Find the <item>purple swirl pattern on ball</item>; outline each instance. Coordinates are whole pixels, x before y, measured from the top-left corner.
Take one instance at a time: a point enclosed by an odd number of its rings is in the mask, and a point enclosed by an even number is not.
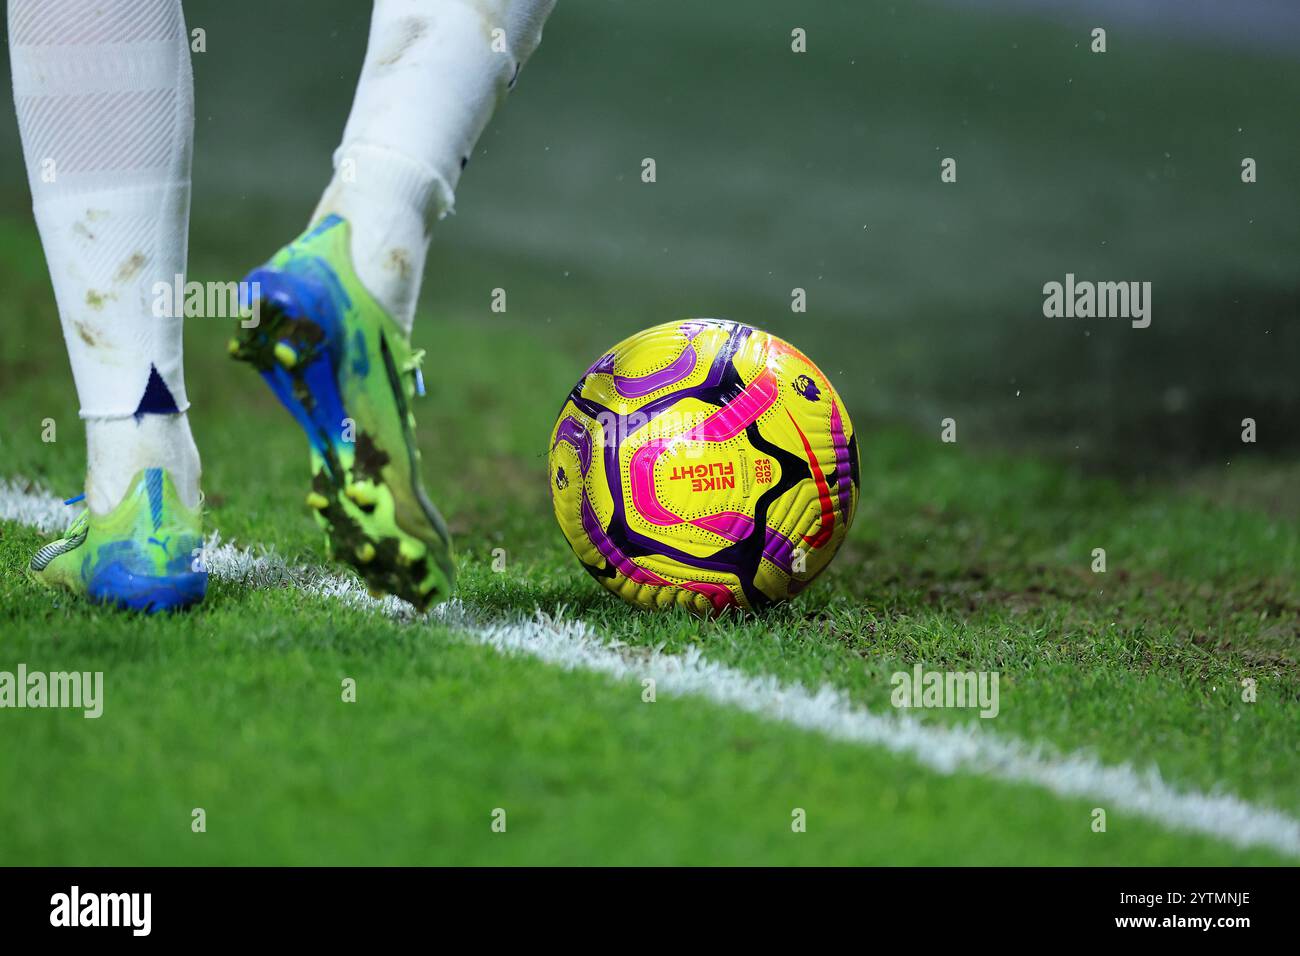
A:
[[[568,416],[561,423],[557,430],[555,441],[557,445],[562,442],[570,444],[578,454],[582,476],[586,477],[591,463],[592,453],[592,442],[590,434],[576,418]]]

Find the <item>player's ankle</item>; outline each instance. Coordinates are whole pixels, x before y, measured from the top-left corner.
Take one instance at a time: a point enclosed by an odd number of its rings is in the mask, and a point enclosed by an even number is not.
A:
[[[418,297],[433,224],[452,210],[454,197],[447,179],[433,167],[387,148],[363,143],[349,143],[340,148],[335,155],[335,174],[314,215],[313,222],[334,213],[348,221],[351,233],[352,264],[363,285],[405,332],[409,334]]]
[[[199,500],[200,461],[185,412],[171,414],[147,414],[136,417],[86,420],[88,464],[85,488],[88,506],[94,514],[106,514],[115,509],[129,490],[136,475],[143,469],[157,467],[168,471],[183,503],[190,508],[197,507]]]

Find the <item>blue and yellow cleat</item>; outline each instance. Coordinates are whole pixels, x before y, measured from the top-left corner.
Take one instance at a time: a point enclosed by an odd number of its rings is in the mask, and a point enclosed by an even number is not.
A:
[[[410,402],[424,390],[419,364],[424,353],[412,351],[404,332],[362,285],[352,266],[348,223],[334,214],[326,217],[245,279],[260,322],[231,342],[231,355],[254,366],[307,435],[311,454],[312,482],[306,501],[327,534],[333,556],[355,567],[374,593],[394,594],[422,609],[449,596],[456,576],[450,533],[422,486]]]
[[[182,609],[204,600],[208,577],[198,556],[203,545],[201,507],[192,510],[183,505],[168,473],[159,467],[141,470],[118,506],[107,515],[93,515],[88,509],[79,514],[63,537],[42,547],[32,556],[29,567],[34,578],[44,585],[63,588],[86,595],[91,601],[146,613]]]

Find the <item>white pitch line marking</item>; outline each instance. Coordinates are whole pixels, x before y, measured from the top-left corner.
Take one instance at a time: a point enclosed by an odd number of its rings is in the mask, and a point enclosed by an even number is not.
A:
[[[1300,857],[1300,821],[1276,809],[1251,803],[1229,793],[1177,789],[1165,781],[1155,766],[1141,771],[1128,764],[1108,765],[1086,752],[1063,753],[1046,744],[1032,744],[970,726],[935,726],[903,713],[876,714],[854,705],[845,692],[828,684],[814,690],[769,676],[755,676],[707,659],[696,647],[673,655],[606,640],[580,621],[553,618],[538,609],[532,618],[486,619],[456,599],[421,615],[397,598],[373,599],[357,581],[319,567],[287,565],[279,556],[221,543],[214,533],[207,549],[208,572],[218,579],[260,589],[288,587],[406,622],[439,621],[504,654],[524,654],[560,668],[596,672],[617,680],[655,679],[656,689],[672,695],[697,697],[842,741],[881,747],[945,775],[967,772],[1018,784],[1033,784],[1065,798],[1087,798],[1149,819],[1168,828],[1206,835],[1240,847],[1260,846]],[[0,517],[51,532],[61,531],[73,513],[58,497],[19,481],[0,479]]]

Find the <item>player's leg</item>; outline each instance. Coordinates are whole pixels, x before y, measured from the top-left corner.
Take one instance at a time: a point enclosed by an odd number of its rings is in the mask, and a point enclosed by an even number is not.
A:
[[[452,210],[455,187],[477,141],[541,39],[542,26],[555,0],[376,0],[364,68],[340,146],[334,156],[335,173],[313,216],[313,223],[333,213],[348,221],[353,233],[353,260],[360,279],[405,330],[410,331],[433,223]]]
[[[36,220],[48,264],[87,435],[86,509],[64,539],[40,549],[31,562],[39,580],[86,592],[94,599],[139,609],[160,609],[192,604],[203,597],[207,576],[194,569],[192,552],[201,545],[199,461],[186,416],[180,315],[156,315],[154,284],[172,285],[185,270],[193,121],[192,74],[180,0],[8,0],[8,29],[16,108]]]
[[[450,536],[422,488],[409,403],[422,389],[419,352],[412,352],[408,339],[433,223],[452,209],[455,186],[480,134],[538,42],[553,0],[376,0],[364,65],[342,144],[334,156],[335,172],[306,233],[248,277],[260,286],[262,324],[233,345],[237,357],[254,363],[307,432],[312,448],[314,478],[307,500],[329,532],[334,555],[355,565],[375,591],[397,594],[421,607],[449,593],[454,575]]]

